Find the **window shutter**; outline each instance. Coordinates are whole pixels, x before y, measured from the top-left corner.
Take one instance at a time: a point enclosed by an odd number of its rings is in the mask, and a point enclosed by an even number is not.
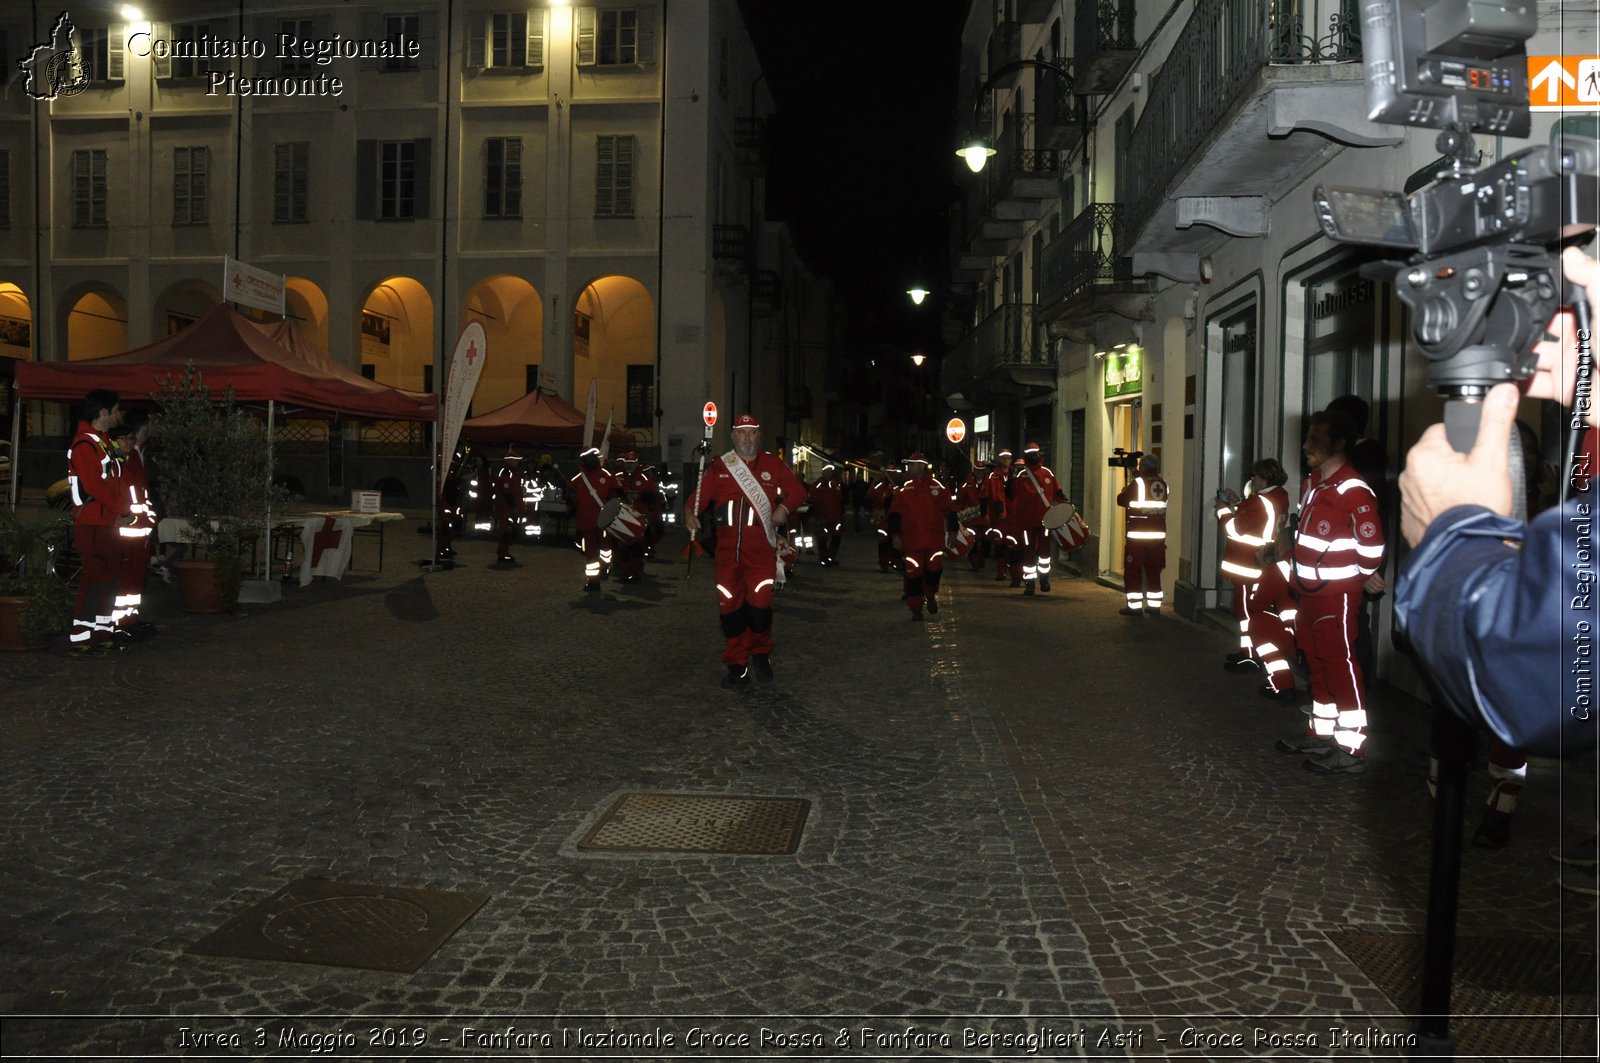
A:
[[[168,79],[172,77],[172,61],[170,54],[166,57],[153,56],[152,61],[153,74],[158,79]],[[152,40],[163,41],[170,41],[172,37],[170,24],[152,24],[151,31]],[[120,34],[117,39],[121,39]]]
[[[598,136],[597,141],[596,199],[596,216],[609,216],[613,213],[615,156],[614,145],[616,138],[608,136]]]
[[[637,38],[636,61],[641,64],[655,62],[656,10],[653,6],[639,8],[636,13]]]
[[[414,191],[413,218],[430,218],[431,180],[431,138],[421,138],[414,141]]]
[[[378,140],[358,140],[356,153],[355,214],[357,219],[370,220],[375,219],[378,175]]]
[[[361,40],[380,40],[384,39],[386,28],[386,22],[381,12],[365,11],[360,16]],[[364,70],[378,70],[382,68],[383,60],[374,58],[360,60],[360,67]]]
[[[615,215],[621,217],[633,217],[634,165],[634,148],[635,138],[631,136],[620,136],[615,138],[616,148],[615,181]]]
[[[108,63],[106,76],[108,80],[124,80],[124,53],[127,31],[126,25],[114,24],[107,28]]]
[[[477,12],[469,12],[467,17],[469,21],[467,63],[468,68],[484,68],[488,66],[488,24],[492,16]]]
[[[537,8],[529,11],[527,18],[527,56],[526,63],[529,68],[543,68],[545,64],[545,10]]]
[[[209,147],[201,146],[190,149],[190,222],[195,223],[209,222],[208,203],[209,177]]]
[[[438,55],[437,41],[438,37],[436,16],[431,12],[421,13],[418,22],[418,39],[420,54],[415,62],[418,69],[433,69],[437,67]]]
[[[521,173],[522,141],[520,136],[506,139],[505,152],[506,174],[504,193],[504,208],[501,216],[510,217],[521,217]]]
[[[597,28],[597,10],[592,7],[582,7],[577,10],[577,31],[575,36],[577,55],[577,66],[593,66],[596,62]]]

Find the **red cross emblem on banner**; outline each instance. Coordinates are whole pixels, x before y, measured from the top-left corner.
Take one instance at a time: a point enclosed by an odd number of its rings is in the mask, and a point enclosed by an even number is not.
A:
[[[470,367],[478,354],[475,342],[469,343],[469,345],[465,353],[467,363]]]
[[[319,564],[323,553],[327,549],[337,549],[341,540],[341,534],[335,527],[335,518],[324,518],[324,527],[313,535],[313,553],[311,563],[313,568]]]

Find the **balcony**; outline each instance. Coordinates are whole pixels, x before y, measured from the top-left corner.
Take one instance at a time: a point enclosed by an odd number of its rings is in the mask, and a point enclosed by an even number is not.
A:
[[[1063,153],[1059,149],[1037,147],[1035,132],[1037,121],[1033,113],[1012,117],[1004,126],[995,143],[996,153],[985,170],[990,182],[991,203],[997,217],[1009,218],[1039,218],[1043,202],[1059,197]]]
[[[752,294],[757,312],[774,313],[782,310],[783,298],[782,280],[779,273],[773,270],[758,270],[754,277]]]
[[[993,311],[946,354],[941,369],[941,393],[948,398],[959,395],[969,404],[1009,399],[1020,399],[1048,392],[1055,386],[1056,360],[1043,340],[1036,323],[1033,304],[1004,304]]]
[[[1137,54],[1135,35],[1135,0],[1077,0],[1074,22],[1074,44],[1075,92],[1081,95],[1101,95],[1111,93],[1131,66]]]
[[[1036,119],[1035,142],[1041,148],[1057,149],[1064,153],[1070,152],[1082,138],[1087,124],[1087,100],[1083,97],[1074,95],[1071,78],[1051,70],[1035,68],[1034,95]]]
[[[1325,27],[1305,27],[1299,18],[1300,0],[1200,0],[1163,64],[1149,80],[1146,104],[1133,131],[1127,157],[1119,160],[1118,201],[1128,206],[1126,231],[1136,273],[1156,272],[1180,281],[1197,282],[1199,259],[1220,247],[1228,237],[1264,236],[1269,206],[1347,146],[1393,146],[1402,140],[1402,131],[1367,121],[1359,31],[1352,0],[1330,14]]]
[[[719,275],[728,276],[734,275],[745,276],[749,274],[753,247],[750,231],[742,225],[714,225],[713,230],[713,256],[715,269]]]
[[[1009,65],[1019,63],[1022,58],[1021,42],[1022,30],[1021,22],[998,22],[990,36],[987,53],[990,78],[989,88],[1011,87],[1016,84],[1021,72],[1020,68],[995,75]]]
[[[1126,317],[1138,317],[1137,307],[1118,306],[1117,296],[1136,296],[1136,303],[1155,288],[1152,279],[1134,278],[1123,232],[1124,208],[1119,204],[1093,203],[1075,218],[1044,248],[1039,296],[1041,321],[1071,318],[1078,323],[1114,312]]]
[[[760,117],[735,117],[734,138],[735,147],[740,156],[750,161],[759,160],[764,142],[764,120]]]

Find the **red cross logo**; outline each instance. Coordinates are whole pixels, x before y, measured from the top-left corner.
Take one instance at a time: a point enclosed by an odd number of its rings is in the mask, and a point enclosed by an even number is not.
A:
[[[478,354],[475,342],[470,342],[465,354],[469,368],[473,363]]]
[[[313,554],[311,563],[313,568],[319,564],[323,553],[326,549],[337,549],[341,540],[341,534],[335,527],[335,518],[324,518],[324,527],[313,535]]]
[[[236,272],[232,277],[231,280],[232,285],[235,290],[239,289],[242,285],[242,280],[241,275]]]

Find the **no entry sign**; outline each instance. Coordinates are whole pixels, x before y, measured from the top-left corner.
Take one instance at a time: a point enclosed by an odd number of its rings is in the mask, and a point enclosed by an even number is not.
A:
[[[715,425],[717,418],[717,408],[714,402],[708,401],[703,408],[703,419],[704,423],[708,428]]]
[[[966,427],[963,420],[959,418],[951,418],[946,424],[946,436],[948,441],[953,444],[958,444],[964,439],[966,432]]]

